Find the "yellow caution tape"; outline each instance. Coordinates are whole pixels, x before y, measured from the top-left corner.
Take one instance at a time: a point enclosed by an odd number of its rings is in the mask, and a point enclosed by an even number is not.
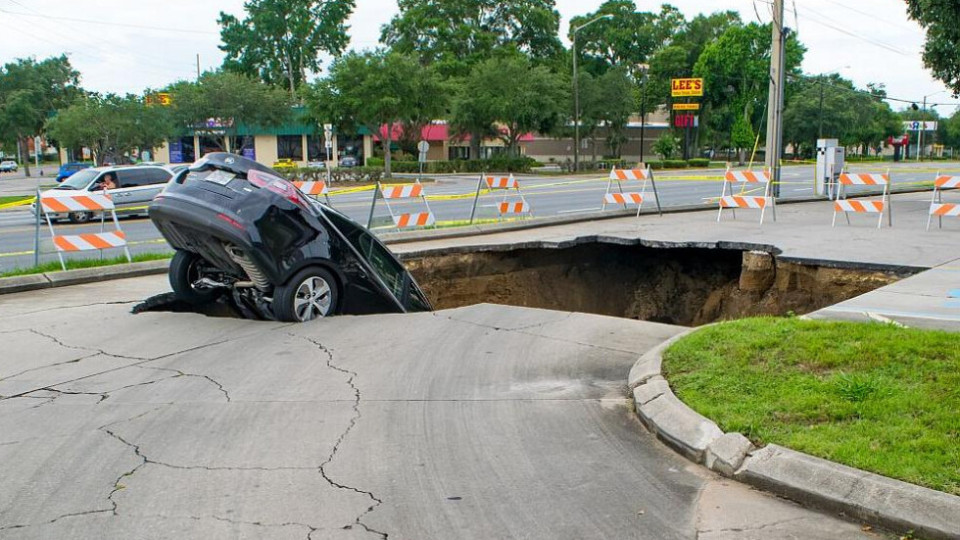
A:
[[[29,198],[18,201],[11,202],[2,204],[0,204],[0,209],[11,208],[31,204],[35,201],[35,197],[29,197]]]

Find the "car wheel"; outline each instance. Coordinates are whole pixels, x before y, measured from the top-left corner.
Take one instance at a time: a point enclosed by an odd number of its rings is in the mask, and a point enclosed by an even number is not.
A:
[[[88,212],[71,212],[68,217],[71,223],[80,224],[86,223],[90,221],[93,217],[92,213]]]
[[[193,284],[202,277],[200,269],[201,257],[190,252],[177,250],[172,258],[168,273],[170,284],[177,298],[189,304],[198,305],[212,302],[220,295],[221,291],[217,289],[197,289]]]
[[[273,306],[274,314],[277,320],[288,322],[302,322],[336,314],[339,299],[336,281],[328,271],[322,268],[310,267],[299,272],[284,285],[278,286],[274,292]]]

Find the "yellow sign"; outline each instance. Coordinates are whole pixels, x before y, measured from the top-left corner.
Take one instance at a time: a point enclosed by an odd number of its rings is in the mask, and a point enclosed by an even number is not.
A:
[[[700,109],[700,103],[673,103],[673,110],[678,111],[695,111]]]
[[[683,78],[681,79],[671,79],[671,89],[672,97],[696,97],[703,96],[703,78]]]
[[[146,95],[146,105],[155,105],[168,106],[172,104],[172,99],[170,93],[154,93],[156,94]]]

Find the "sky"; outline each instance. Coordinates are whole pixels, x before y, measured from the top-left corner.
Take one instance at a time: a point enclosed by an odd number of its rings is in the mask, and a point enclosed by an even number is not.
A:
[[[0,0],[0,62],[5,63],[18,57],[45,57],[67,53],[76,69],[81,71],[83,87],[100,92],[141,93],[146,88],[159,88],[171,82],[196,77],[198,54],[201,71],[220,66],[218,13],[224,11],[242,17],[244,0],[137,0]],[[915,23],[907,19],[903,0],[787,0],[786,25],[794,29],[808,50],[802,68],[806,74],[838,73],[863,87],[869,82],[885,83],[889,96],[922,104],[924,96],[944,117],[953,113],[958,103],[922,64],[923,30]],[[359,0],[350,21],[351,49],[376,48],[381,26],[398,12],[396,0]],[[725,10],[737,10],[744,21],[770,22],[770,0],[671,0],[689,19],[697,14]],[[603,0],[555,0],[561,16],[561,35],[566,36],[570,18],[595,11]],[[634,0],[639,10],[658,11],[661,1]],[[895,111],[907,104],[892,102]]]

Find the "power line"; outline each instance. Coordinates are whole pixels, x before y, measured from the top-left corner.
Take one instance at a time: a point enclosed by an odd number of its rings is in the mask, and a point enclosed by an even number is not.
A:
[[[176,28],[134,24],[109,22],[78,18],[49,15],[38,12],[13,0],[8,1],[26,9],[29,9],[35,13],[15,12],[0,8],[0,12],[28,17],[59,20],[64,21],[127,28],[143,30],[150,30],[168,32],[209,35],[220,35],[216,32]]]
[[[916,32],[916,28],[912,28],[887,20],[869,12],[860,10],[842,3],[837,0],[827,0],[834,4],[845,9],[887,24],[894,27],[912,32]]]
[[[913,58],[916,54],[909,54],[902,49],[875,39],[870,38],[857,34],[839,26],[834,25],[819,18],[820,16],[812,12],[805,12],[802,16],[806,19],[812,22],[826,27],[864,42],[884,49],[894,53]],[[795,15],[801,16],[798,11],[794,10]]]

